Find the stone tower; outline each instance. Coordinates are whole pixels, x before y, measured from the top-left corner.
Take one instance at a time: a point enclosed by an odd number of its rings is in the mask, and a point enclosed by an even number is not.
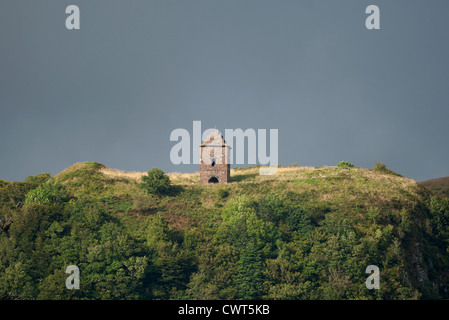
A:
[[[223,137],[218,130],[214,129],[205,141],[204,140],[200,147],[200,183],[203,184],[213,183],[224,184],[230,182],[230,173],[229,152],[228,153],[229,147],[226,143]]]

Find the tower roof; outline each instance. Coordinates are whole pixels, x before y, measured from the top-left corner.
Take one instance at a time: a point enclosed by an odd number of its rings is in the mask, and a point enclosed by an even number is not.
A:
[[[226,147],[230,148],[230,146],[226,144],[226,142],[221,134],[218,129],[213,129],[210,134],[211,135],[208,135],[207,139],[202,142],[201,147]]]

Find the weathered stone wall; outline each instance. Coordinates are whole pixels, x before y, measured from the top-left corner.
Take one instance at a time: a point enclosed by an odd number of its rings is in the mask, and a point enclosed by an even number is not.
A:
[[[202,164],[204,163],[200,164],[200,183],[203,184],[208,184],[210,179],[213,177],[217,178],[219,184],[224,184],[229,182],[230,178],[230,164],[217,164],[213,166],[209,164]]]

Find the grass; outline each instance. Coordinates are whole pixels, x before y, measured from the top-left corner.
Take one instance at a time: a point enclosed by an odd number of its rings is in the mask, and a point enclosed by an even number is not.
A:
[[[163,214],[173,227],[179,228],[201,224],[202,220],[212,221],[220,216],[220,210],[230,200],[237,196],[246,195],[255,201],[273,192],[283,197],[293,193],[302,199],[311,207],[322,206],[330,208],[334,211],[345,212],[359,207],[362,211],[372,207],[390,208],[394,215],[398,215],[401,208],[413,208],[422,198],[422,188],[413,180],[398,176],[362,168],[318,167],[280,167],[275,175],[259,175],[259,167],[236,168],[231,170],[231,182],[226,185],[200,185],[198,173],[167,173],[172,183],[180,191],[175,194],[161,198],[151,196],[138,186],[141,178],[146,172],[129,172],[108,168],[101,164],[93,162],[77,163],[58,174],[54,178],[66,185],[70,193],[75,196],[88,194],[100,201],[105,200],[105,204],[119,211],[132,227],[138,229],[138,223],[147,216],[158,212]]]
[[[147,172],[128,172],[110,168],[95,162],[74,164],[52,178],[65,185],[72,197],[70,201],[78,206],[82,212],[89,206],[81,207],[83,200],[93,204],[112,221],[117,221],[131,236],[144,241],[148,236],[148,226],[154,216],[162,216],[169,225],[170,232],[189,235],[194,234],[207,244],[211,238],[221,242],[220,232],[226,233],[231,226],[226,220],[233,212],[237,197],[246,196],[249,209],[254,211],[258,217],[250,220],[249,229],[258,227],[262,235],[270,235],[265,231],[275,225],[280,240],[291,241],[292,249],[297,250],[298,258],[304,254],[311,261],[323,261],[333,256],[328,252],[334,248],[337,255],[339,242],[344,243],[353,234],[364,238],[357,247],[348,244],[346,258],[357,260],[357,251],[368,250],[385,237],[385,251],[391,242],[387,236],[391,228],[403,246],[406,258],[415,255],[415,243],[423,243],[428,240],[435,241],[425,231],[424,225],[428,222],[427,191],[417,182],[386,171],[352,167],[279,167],[275,175],[268,176],[260,175],[260,167],[232,168],[231,173],[231,182],[225,185],[212,184],[204,185],[199,183],[199,173],[167,173],[176,192],[161,196],[150,195],[139,186],[140,180]],[[271,249],[274,258],[278,246],[285,246],[269,237],[262,250],[267,257]],[[418,232],[407,234],[403,217],[407,217]],[[302,224],[301,215],[305,215],[310,223],[305,227],[294,228]],[[433,253],[429,253],[433,261],[440,259]],[[192,238],[186,237],[186,248]],[[435,244],[428,242],[425,246],[430,248]]]
[[[445,177],[441,178],[433,179],[421,182],[419,184],[427,188],[428,188],[436,193],[449,197],[449,177]]]

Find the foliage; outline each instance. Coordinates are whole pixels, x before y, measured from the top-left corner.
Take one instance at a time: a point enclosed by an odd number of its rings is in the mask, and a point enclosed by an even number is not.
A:
[[[429,194],[407,179],[375,170],[356,168],[345,170],[331,167],[310,169],[288,168],[271,177],[258,176],[256,167],[236,170],[241,178],[225,186],[215,185],[205,186],[180,178],[180,184],[172,185],[166,174],[157,169],[150,170],[141,183],[131,179],[110,178],[103,173],[104,166],[97,163],[76,164],[53,178],[46,174],[30,177],[22,182],[0,181],[0,299],[411,299],[426,298],[447,299],[449,282],[449,200]],[[381,290],[368,290],[365,286],[367,265],[377,265],[381,272]],[[69,265],[77,265],[81,270],[80,290],[67,290],[65,268]],[[183,188],[184,192],[172,193],[175,187]]]
[[[264,269],[259,252],[254,244],[250,242],[242,251],[237,267],[236,285],[238,289],[238,297],[242,299],[259,299],[263,291],[263,269]]]
[[[354,166],[355,165],[347,161],[341,161],[337,166],[337,167],[346,168],[353,168]]]
[[[437,238],[441,239],[447,246],[449,251],[449,198],[440,198],[436,196],[432,196],[430,200],[429,208],[431,216],[431,221],[433,229]]]
[[[25,205],[33,203],[38,203],[42,204],[49,205],[53,203],[63,203],[68,201],[69,197],[63,185],[57,182],[50,180],[50,181],[41,185],[34,189],[29,191],[25,197]]]
[[[29,181],[23,182],[8,182],[3,185],[0,189],[0,206],[5,207],[12,209],[16,209],[22,207],[25,201],[25,197],[28,192],[38,186],[34,183]]]
[[[387,168],[385,164],[384,163],[380,163],[376,162],[374,168],[373,166],[373,170],[379,172],[396,176],[398,176],[402,177],[403,176]]]
[[[40,185],[46,182],[51,179],[51,177],[50,173],[42,173],[44,174],[32,175],[28,176],[25,180],[26,182],[30,182],[37,185]]]
[[[141,178],[142,182],[140,186],[144,189],[148,191],[148,193],[158,195],[165,195],[169,193],[171,189],[171,185],[170,178],[161,170],[157,168],[153,168],[153,169],[148,171],[147,175]]]

